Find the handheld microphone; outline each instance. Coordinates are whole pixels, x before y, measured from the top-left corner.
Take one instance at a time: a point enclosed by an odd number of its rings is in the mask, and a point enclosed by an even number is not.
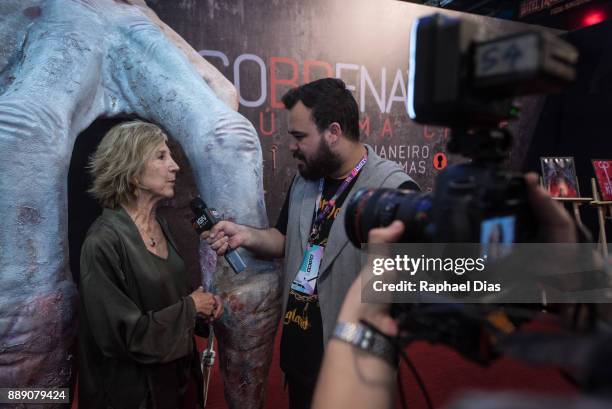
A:
[[[194,212],[195,218],[192,223],[194,228],[198,234],[211,229],[219,221],[201,198],[197,197],[192,199],[190,203],[191,210]],[[246,265],[237,251],[230,248],[224,255],[225,259],[232,268],[236,274],[242,272],[246,267]]]

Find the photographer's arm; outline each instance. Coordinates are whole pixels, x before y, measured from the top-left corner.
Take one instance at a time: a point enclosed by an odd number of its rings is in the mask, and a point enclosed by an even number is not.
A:
[[[313,409],[332,408],[371,409],[390,408],[394,406],[396,379],[396,369],[385,360],[332,337],[326,350],[313,401]],[[338,318],[340,322],[358,323],[361,319],[372,325],[386,335],[395,336],[398,330],[396,323],[389,315],[389,305],[361,303],[361,274],[355,281],[347,294]],[[369,243],[390,243],[399,239],[405,227],[400,221],[396,221],[389,226],[372,230],[369,235]]]
[[[227,221],[220,221],[209,231],[202,233],[202,238],[206,240],[217,253],[219,255],[223,255],[230,248],[234,249],[240,247],[244,248],[263,258],[282,258],[284,254],[285,236],[275,228],[260,229]]]

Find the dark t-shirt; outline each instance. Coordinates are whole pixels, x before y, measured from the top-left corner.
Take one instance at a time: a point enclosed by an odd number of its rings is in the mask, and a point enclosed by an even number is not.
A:
[[[286,235],[287,230],[289,205],[289,201],[291,190],[291,185],[286,195],[284,203],[276,223],[275,228],[284,235]],[[398,189],[411,190],[416,191],[420,191],[420,189],[416,183],[412,181],[406,181],[399,186]],[[341,183],[341,180],[338,184],[338,187]],[[329,179],[333,181],[335,179]],[[348,188],[350,192],[350,188]]]
[[[315,286],[315,294],[311,297],[290,289],[285,315],[283,319],[283,329],[281,341],[281,368],[288,378],[297,380],[299,383],[309,385],[314,388],[324,353],[321,312]],[[315,243],[325,247],[334,221],[341,209],[346,198],[359,176],[358,174],[336,201],[335,205],[321,227],[321,231]],[[336,192],[342,183],[343,179],[326,178],[318,209],[319,213]],[[289,189],[275,228],[286,235],[288,221],[290,189]],[[405,182],[398,188],[405,189],[418,190],[418,186],[413,182]],[[297,272],[285,272],[292,275],[297,276]],[[314,223],[314,212],[312,220]]]

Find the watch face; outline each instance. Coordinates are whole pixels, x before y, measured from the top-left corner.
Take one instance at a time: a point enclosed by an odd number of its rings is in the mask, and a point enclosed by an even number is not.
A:
[[[361,339],[363,335],[363,328],[359,325],[352,323],[347,323],[339,322],[336,326],[335,335],[347,342],[357,345]]]

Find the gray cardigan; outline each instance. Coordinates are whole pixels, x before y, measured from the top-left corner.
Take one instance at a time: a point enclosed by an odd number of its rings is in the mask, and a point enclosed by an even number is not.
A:
[[[345,232],[344,223],[346,207],[354,193],[359,189],[365,187],[381,188],[379,187],[398,188],[402,183],[413,180],[396,163],[379,157],[370,146],[365,145],[368,151],[368,159],[357,180],[348,195],[340,212],[332,225],[320,270],[317,288],[322,317],[324,346],[331,335],[346,293],[361,269],[361,252],[350,243]],[[294,180],[290,194],[288,222],[285,245],[285,255],[282,306],[284,316],[291,284],[297,273],[305,251],[318,191],[318,181],[308,181],[298,174]]]

